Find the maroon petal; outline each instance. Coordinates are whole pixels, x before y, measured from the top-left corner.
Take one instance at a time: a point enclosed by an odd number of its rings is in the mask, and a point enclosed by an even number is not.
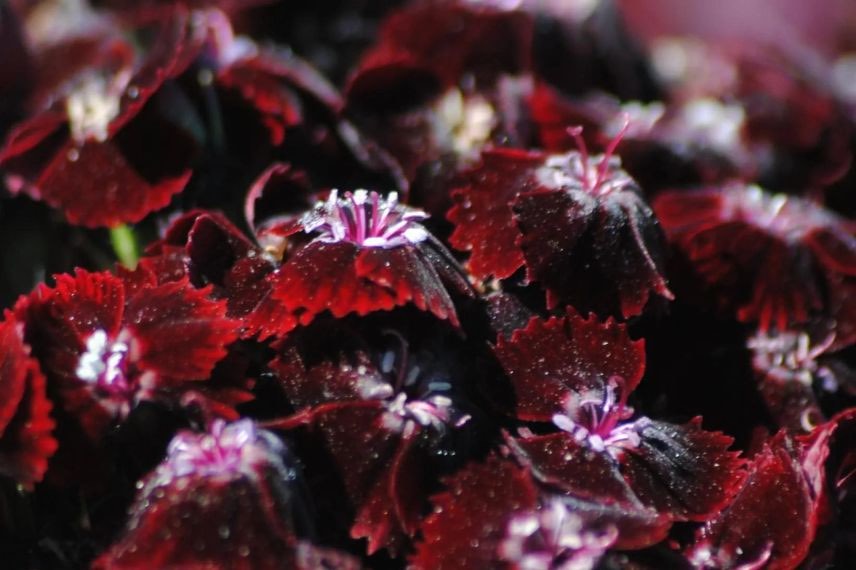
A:
[[[304,121],[304,105],[295,93],[294,88],[325,105],[330,113],[340,112],[344,104],[336,89],[310,65],[287,51],[260,48],[256,54],[238,60],[219,72],[215,81],[222,87],[236,90],[260,115],[269,132],[271,145],[279,145],[283,142],[286,130]]]
[[[663,236],[653,211],[638,195],[627,192],[605,201],[601,215],[604,219],[595,234],[594,243],[595,255],[606,278],[615,284],[620,305],[621,314],[627,318],[641,313],[652,292],[669,301],[674,299],[664,277],[662,253]]]
[[[362,251],[356,261],[356,274],[362,278],[378,285],[389,289],[396,294],[395,304],[399,306],[411,303],[421,310],[430,312],[442,320],[448,320],[455,326],[459,325],[454,306],[445,287],[433,265],[423,256],[421,246],[405,246],[391,249],[369,248]]]
[[[350,506],[356,511],[351,533],[352,538],[368,538],[367,551],[371,553],[385,547],[394,551],[400,548],[402,539],[407,533],[405,522],[398,518],[398,513],[408,513],[407,527],[411,527],[414,496],[413,489],[399,482],[396,469],[413,467],[413,460],[403,447],[411,446],[413,442],[384,426],[384,405],[377,401],[323,404],[301,415],[300,423],[307,425],[322,436],[322,447],[330,457],[343,484]],[[415,475],[421,479],[421,475],[407,470],[401,476]],[[392,491],[406,493],[402,497],[391,495]],[[287,428],[289,420],[285,419],[280,425]]]
[[[96,330],[101,329],[111,336],[117,333],[121,325],[124,313],[125,293],[123,281],[107,272],[91,273],[78,268],[73,275],[64,274],[55,276],[56,283],[53,288],[41,284],[30,296],[20,298],[14,309],[18,319],[26,325],[26,336],[36,348],[37,355],[41,358],[43,349],[48,362],[59,363],[64,362],[65,353],[76,354],[83,346],[88,336]],[[59,370],[64,367],[48,365],[49,369]]]
[[[360,277],[357,271],[357,260],[361,252],[358,246],[345,242],[331,244],[314,242],[301,249],[292,257],[272,276],[274,283],[273,297],[289,309],[290,313],[299,319],[301,324],[307,324],[319,313],[328,309],[335,317],[341,317],[353,312],[361,315],[380,310],[390,310],[396,306],[396,292]],[[290,323],[284,323],[279,332],[285,333]]]
[[[12,193],[25,192],[34,199],[41,199],[40,191],[33,183],[64,142],[66,117],[62,112],[47,112],[36,115],[12,128],[0,150],[0,162],[8,173],[6,182]]]
[[[589,391],[601,391],[612,376],[624,379],[626,393],[630,393],[638,385],[644,370],[644,341],[631,341],[626,331],[626,326],[609,319],[602,323],[593,315],[585,319],[569,308],[566,317],[543,320],[534,317],[526,328],[513,332],[510,342],[499,337],[495,351],[514,387],[516,400],[516,414],[520,419],[536,421],[550,421],[554,414],[563,411],[566,397],[571,391],[582,395]]]
[[[238,260],[248,256],[255,256],[261,253],[252,241],[248,238],[222,214],[212,212],[203,214],[197,217],[187,235],[186,247],[189,260],[189,270],[191,281],[200,284],[213,283],[222,285],[227,275]]]
[[[351,532],[351,538],[368,538],[367,553],[371,554],[384,547],[394,554],[402,549],[403,537],[415,535],[426,500],[426,468],[424,454],[414,442],[418,435],[404,436],[399,443],[394,455],[388,463],[387,468],[377,475],[378,479],[371,493],[363,502],[357,513]]]
[[[446,480],[447,491],[433,497],[434,511],[422,525],[423,540],[418,545],[411,564],[418,570],[435,570],[497,567],[497,558],[500,545],[505,536],[508,523],[514,515],[533,509],[537,506],[537,491],[527,473],[510,461],[491,456],[483,463],[472,463]]]
[[[310,183],[305,172],[295,169],[290,165],[282,163],[274,163],[262,172],[253,182],[245,198],[244,207],[244,217],[253,232],[262,246],[267,248],[265,237],[259,234],[263,223],[275,214],[302,212],[308,209],[313,205],[309,202],[311,192]]]
[[[456,226],[448,242],[457,249],[472,252],[467,266],[476,278],[485,279],[490,277],[505,278],[510,276],[524,265],[523,255],[517,244],[520,235],[510,205],[513,198],[522,191],[529,189],[535,181],[527,183],[532,169],[542,165],[544,158],[543,154],[504,149],[483,152],[481,165],[467,174],[468,183],[452,193],[455,204],[446,217]]]
[[[112,141],[99,144],[91,143],[76,148],[70,143],[59,150],[37,183],[43,198],[48,204],[62,209],[71,223],[92,227],[111,226],[126,222],[137,222],[150,212],[163,208],[169,203],[173,195],[181,191],[189,180],[191,172],[187,170],[156,181],[149,181],[142,177],[119,148]]]
[[[210,288],[196,290],[185,280],[142,290],[128,301],[126,320],[141,345],[139,359],[140,366],[153,371],[169,381],[196,380],[207,378],[217,362],[226,355],[226,347],[237,338],[237,322],[227,318],[225,302],[209,300]]]
[[[390,14],[379,32],[376,50],[386,53],[400,53],[423,65],[430,66],[449,85],[456,85],[469,72],[479,81],[489,83],[502,74],[516,74],[528,69],[531,56],[532,18],[521,11],[507,10],[484,4],[476,5],[458,2],[439,4],[411,5]]]
[[[782,331],[806,322],[813,317],[829,318],[840,309],[835,306],[840,282],[852,274],[856,243],[849,222],[807,200],[769,193],[756,186],[733,184],[720,188],[663,193],[655,200],[655,209],[669,237],[690,259],[703,280],[721,296],[726,306],[736,307],[738,317],[745,321],[758,321],[762,332],[772,327]],[[850,326],[843,322],[842,331]]]
[[[633,509],[642,509],[643,507],[619,469],[619,465],[608,453],[592,451],[563,432],[548,435],[527,437],[508,440],[517,460],[531,469],[533,475],[537,480],[584,500],[614,504],[622,504]]]
[[[297,346],[289,341],[295,337],[289,336],[280,349],[280,354],[268,365],[275,373],[289,401],[298,409],[335,401],[340,402],[361,400],[359,386],[365,383],[384,382],[385,380],[365,353],[357,351],[351,359],[340,362],[323,361],[307,368]]]
[[[560,291],[568,298],[566,291],[573,288],[575,283],[580,283],[579,268],[574,265],[586,261],[573,253],[583,235],[594,224],[598,206],[595,200],[584,195],[576,196],[551,190],[540,190],[519,195],[512,201],[514,214],[520,236],[518,243],[524,255],[528,279],[541,282],[551,291]]]
[[[817,529],[822,488],[824,484],[823,470],[818,468],[826,454],[830,432],[826,432],[809,445],[802,447],[781,431],[753,459],[744,485],[727,508],[702,527],[690,552],[690,557],[700,568],[737,568],[740,564],[760,560],[770,569],[795,569],[807,554]]]
[[[622,456],[621,469],[637,496],[647,505],[678,520],[705,521],[724,507],[740,488],[743,482],[745,461],[739,458],[739,452],[728,452],[734,440],[718,432],[708,432],[701,429],[701,419],[697,418],[686,425],[676,425],[655,421],[648,423],[639,429],[640,445],[629,449]]]
[[[0,326],[0,391],[4,395],[0,413],[0,473],[10,477],[25,488],[30,489],[43,478],[48,466],[48,461],[57,448],[57,441],[52,435],[55,423],[51,416],[52,405],[46,394],[46,381],[36,360],[29,356],[29,348],[22,342],[18,324],[8,312],[7,318]]]

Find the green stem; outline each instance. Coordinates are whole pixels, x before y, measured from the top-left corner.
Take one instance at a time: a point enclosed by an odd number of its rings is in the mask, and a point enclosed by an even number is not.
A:
[[[136,235],[131,227],[123,224],[110,229],[110,239],[113,250],[117,258],[122,265],[129,269],[133,269],[136,267],[140,254]]]

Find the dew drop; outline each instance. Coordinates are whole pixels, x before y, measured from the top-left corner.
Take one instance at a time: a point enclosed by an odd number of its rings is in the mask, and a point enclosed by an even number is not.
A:
[[[226,525],[221,525],[218,529],[218,535],[224,540],[229,538],[231,533],[230,528]]]
[[[68,150],[67,155],[67,159],[71,162],[75,162],[79,159],[80,155],[78,150],[74,148],[72,148]]]
[[[238,548],[238,555],[242,557],[248,557],[250,553],[250,550],[248,546],[244,545],[240,545]]]

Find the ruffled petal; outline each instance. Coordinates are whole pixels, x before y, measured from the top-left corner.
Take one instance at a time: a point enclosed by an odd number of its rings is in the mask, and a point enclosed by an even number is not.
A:
[[[508,523],[514,515],[534,509],[537,504],[537,490],[525,470],[510,461],[492,456],[482,463],[471,463],[445,481],[447,490],[433,497],[434,509],[422,525],[423,540],[417,545],[416,552],[411,561],[417,570],[439,570],[455,568],[488,568],[496,566],[500,545],[505,536]]]
[[[46,382],[37,361],[29,355],[29,347],[23,343],[20,332],[20,326],[11,314],[7,313],[5,322],[0,323],[0,391],[3,395],[0,411],[0,472],[14,480],[29,490],[43,478],[48,466],[48,461],[59,445],[53,435],[55,423],[51,415],[52,405],[46,394]]]
[[[226,347],[237,338],[237,322],[227,318],[225,302],[209,300],[210,289],[195,289],[186,281],[178,281],[142,290],[129,300],[126,312],[126,321],[140,344],[139,351],[139,366],[154,372],[168,382],[205,379],[209,376],[216,363],[226,355]]]
[[[121,538],[95,562],[94,568],[114,569],[161,568],[208,568],[225,566],[243,570],[281,568],[294,560],[296,543],[292,518],[297,508],[288,481],[294,481],[297,473],[293,465],[289,464],[284,446],[274,435],[255,428],[248,419],[228,425],[215,424],[212,434],[179,433],[170,445],[167,457],[142,483],[136,499],[130,510],[130,520]]]
[[[760,561],[769,569],[795,569],[807,554],[816,532],[819,520],[824,477],[823,469],[818,468],[828,452],[828,439],[832,432],[824,431],[818,438],[804,446],[794,441],[783,432],[774,437],[752,460],[746,481],[729,506],[701,528],[689,553],[690,558],[699,568],[738,568],[741,564]]]
[[[602,323],[594,315],[584,318],[569,308],[566,317],[543,320],[534,317],[525,328],[514,332],[509,341],[499,337],[495,351],[513,385],[516,399],[516,414],[519,419],[550,422],[553,415],[564,410],[565,400],[569,393],[583,394],[603,391],[610,377],[623,378],[626,393],[630,393],[638,385],[644,370],[644,341],[631,341],[625,326],[609,319]]]
[[[649,422],[639,429],[640,445],[628,449],[621,457],[621,470],[636,494],[646,505],[677,520],[705,521],[718,512],[731,500],[743,483],[745,461],[739,458],[739,453],[727,451],[734,440],[718,432],[702,431],[700,417],[687,424],[677,425],[656,421]]]
[[[471,252],[468,264],[469,271],[480,279],[509,277],[524,265],[523,255],[518,246],[519,233],[511,207],[511,202],[520,191],[526,188],[524,180],[529,174],[529,170],[538,166],[543,160],[543,155],[514,150],[494,150],[483,153],[481,166],[467,174],[468,183],[452,193],[455,204],[446,216],[456,226],[448,242],[457,249]]]

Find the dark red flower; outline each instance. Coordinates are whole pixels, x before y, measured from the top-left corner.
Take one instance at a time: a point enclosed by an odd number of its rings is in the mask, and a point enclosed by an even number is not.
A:
[[[165,81],[182,73],[201,50],[206,36],[206,25],[182,9],[173,9],[159,28],[157,39],[146,53],[139,54],[115,32],[85,40],[86,51],[75,50],[82,40],[71,37],[65,46],[54,46],[53,58],[67,58],[68,67],[44,95],[45,102],[31,116],[13,128],[0,151],[0,161],[6,173],[9,186],[13,192],[23,192],[62,210],[71,223],[92,227],[112,226],[129,221],[138,221],[150,212],[166,206],[174,194],[182,190],[190,177],[194,143],[187,132],[165,118],[151,102]],[[105,34],[104,29],[97,29],[94,34]]]
[[[782,432],[773,437],[752,460],[745,483],[729,506],[702,527],[688,556],[697,568],[762,568],[779,570],[796,568],[808,553],[822,515],[826,484],[823,464],[828,454],[829,439],[835,427],[827,426],[806,439],[793,439]]]
[[[433,497],[434,509],[422,525],[423,540],[418,543],[413,563],[417,569],[452,568],[505,568],[519,570],[534,568],[592,568],[606,549],[613,547],[625,549],[640,548],[662,540],[670,524],[668,519],[649,510],[616,503],[596,503],[557,493],[552,485],[544,485],[532,476],[531,466],[517,464],[513,460],[492,455],[485,462],[472,462],[445,480],[447,490]]]
[[[334,473],[341,478],[348,504],[355,511],[349,523],[351,538],[368,538],[367,551],[372,553],[383,547],[397,553],[404,545],[404,539],[415,534],[437,469],[441,468],[436,457],[455,456],[455,433],[472,419],[461,403],[461,382],[446,368],[451,365],[429,349],[411,347],[400,333],[389,329],[379,353],[364,342],[345,335],[346,342],[337,337],[343,333],[320,331],[326,343],[318,344],[319,338],[302,341],[293,334],[280,344],[281,355],[271,363],[290,404],[299,411],[292,416],[270,422],[270,426],[285,429],[304,427],[314,436],[312,448],[321,450],[331,458]],[[342,348],[337,358],[319,357],[310,347],[318,345],[324,354],[335,354],[337,345]]]
[[[20,325],[11,313],[6,313],[4,321],[0,325],[0,421],[0,472],[28,489],[41,480],[47,469],[49,459],[57,448],[57,443],[52,434],[55,424],[51,416],[52,405],[46,394],[46,382],[37,361],[30,356],[30,348],[23,342]]]
[[[216,420],[209,433],[181,432],[171,441],[165,460],[141,482],[124,536],[96,561],[94,567],[107,569],[170,568],[201,568],[271,569],[284,567],[306,569],[319,568],[311,564],[325,558],[323,551],[299,541],[295,534],[295,518],[300,516],[300,498],[294,494],[298,474],[293,457],[275,435],[257,428],[250,419],[229,424]],[[356,568],[357,564],[342,553],[335,568]]]
[[[446,216],[457,226],[449,241],[455,248],[472,251],[469,263],[470,271],[481,280],[490,277],[508,278],[525,265],[527,278],[540,283],[547,291],[548,306],[553,307],[562,302],[628,317],[640,314],[653,292],[667,299],[673,298],[663,275],[660,249],[661,235],[657,221],[633,179],[621,169],[619,159],[613,155],[617,137],[603,155],[589,157],[580,138],[581,151],[559,155],[513,150],[484,151],[481,165],[468,172],[466,184],[452,194],[456,204]],[[578,279],[582,271],[588,277],[584,280]]]
[[[782,191],[799,193],[824,187],[841,178],[850,168],[852,161],[851,139],[854,127],[844,108],[837,100],[825,75],[829,72],[816,60],[780,48],[744,42],[727,45],[707,44],[691,39],[678,40],[672,38],[658,41],[653,51],[654,64],[672,88],[673,98],[685,106],[699,102],[713,110],[719,108],[735,118],[740,115],[738,135],[749,155],[749,160],[761,184]]]
[[[635,415],[626,400],[641,378],[644,366],[642,341],[631,342],[623,326],[610,321],[601,324],[593,316],[587,321],[569,309],[567,318],[533,319],[526,328],[516,331],[509,341],[500,338],[495,351],[510,378],[517,401],[515,414],[520,420],[550,422],[561,431],[545,435],[533,435],[524,431],[519,438],[509,438],[509,444],[520,462],[530,466],[536,478],[579,498],[627,505],[629,510],[650,508],[675,520],[704,520],[724,506],[741,484],[743,462],[736,453],[727,451],[733,440],[723,434],[703,431],[698,418],[685,425],[675,425]]]
[[[352,313],[363,315],[376,311],[385,311],[408,304],[458,325],[457,314],[446,285],[450,285],[460,293],[471,294],[471,290],[460,268],[445,248],[421,223],[428,215],[420,211],[400,204],[394,191],[384,198],[376,192],[358,190],[340,197],[336,191],[299,219],[287,224],[288,230],[283,234],[294,236],[299,232],[313,236],[309,242],[297,248],[269,278],[273,287],[272,299],[279,305],[271,315],[267,306],[257,309],[250,323],[265,336],[285,333],[300,325],[306,325],[322,312],[328,311],[337,318]]]
[[[846,397],[856,395],[856,376],[844,358],[837,354],[843,347],[837,343],[835,333],[815,327],[805,331],[759,332],[749,338],[747,345],[752,355],[752,364],[759,381],[759,390],[771,414],[780,426],[795,432],[809,432],[822,423],[824,418],[819,401],[823,396],[836,393]]]
[[[226,354],[226,348],[236,337],[237,323],[225,317],[225,303],[208,299],[209,289],[195,289],[185,279],[160,285],[154,284],[133,288],[108,272],[92,273],[79,270],[73,275],[58,275],[53,289],[43,284],[16,304],[16,313],[24,324],[25,337],[34,347],[34,354],[41,362],[53,391],[57,394],[64,409],[82,425],[88,437],[97,442],[112,423],[123,420],[141,400],[174,400],[187,391],[202,390],[214,367]]]
[[[446,480],[447,491],[434,497],[435,510],[425,521],[422,528],[424,538],[417,548],[413,563],[416,569],[483,568],[499,566],[500,549],[512,518],[517,515],[524,515],[537,507],[538,491],[525,470],[511,462],[493,456],[481,464],[473,463]]]
[[[596,528],[587,525],[582,517],[573,510],[573,506],[555,496],[537,509],[515,515],[509,522],[506,536],[499,548],[499,558],[510,563],[511,567],[518,570],[533,568],[549,568],[557,570],[592,570],[606,550],[616,542],[617,532],[614,526]]]
[[[671,242],[687,256],[706,284],[718,290],[727,306],[737,306],[737,317],[744,322],[757,322],[762,332],[772,328],[784,332],[815,317],[830,320],[851,315],[855,298],[845,292],[856,271],[856,241],[852,223],[810,201],[767,192],[757,186],[732,183],[725,187],[663,193],[654,201],[654,207]],[[842,320],[835,325],[842,331],[852,330],[853,324]]]

